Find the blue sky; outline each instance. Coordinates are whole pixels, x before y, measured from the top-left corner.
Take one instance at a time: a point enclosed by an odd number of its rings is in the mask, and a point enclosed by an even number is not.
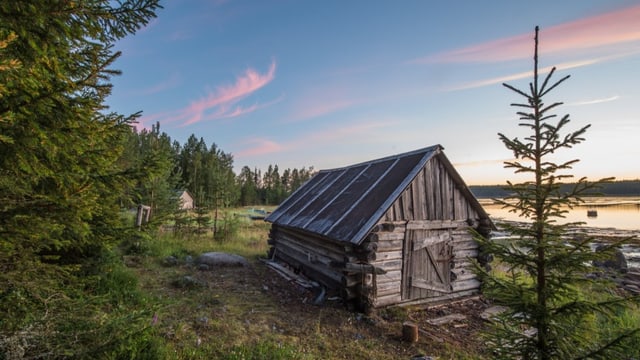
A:
[[[192,133],[232,154],[237,171],[244,165],[265,169],[268,164],[277,164],[281,169],[312,166],[316,169],[333,168],[439,144],[468,184],[503,184],[508,180],[520,180],[502,166],[512,155],[497,138],[499,131],[511,137],[522,136],[512,103],[523,99],[501,85],[502,81],[525,90],[531,78],[534,27],[540,25],[540,68],[557,66],[557,78],[571,74],[571,79],[549,94],[545,102],[564,101],[557,115],[571,114],[570,130],[591,124],[584,143],[553,160],[581,159],[571,173],[593,179],[608,176],[624,179],[640,179],[640,4],[636,1],[612,0],[526,1],[298,1],[165,0],[163,8],[148,26],[115,46],[124,53],[114,66],[124,74],[113,79],[114,89],[108,103],[113,111],[127,114],[143,110],[139,128],[159,122],[162,130],[183,144]]]

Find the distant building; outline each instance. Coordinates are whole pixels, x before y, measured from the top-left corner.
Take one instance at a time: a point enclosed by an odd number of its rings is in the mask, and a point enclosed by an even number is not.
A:
[[[183,191],[179,191],[179,208],[183,210],[189,210],[194,208],[194,202],[193,198],[189,192],[185,190]]]
[[[272,224],[269,240],[272,260],[286,263],[329,289],[338,291],[345,300],[352,300],[364,308],[404,304],[429,303],[455,299],[475,294],[480,291],[480,283],[473,270],[473,260],[479,256],[478,245],[468,230],[474,229],[486,236],[494,227],[487,214],[445,156],[440,145],[341,168],[321,171],[296,191],[265,219]]]

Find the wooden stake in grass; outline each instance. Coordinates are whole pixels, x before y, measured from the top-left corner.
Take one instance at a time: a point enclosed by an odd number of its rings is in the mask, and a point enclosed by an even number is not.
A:
[[[414,323],[407,321],[403,323],[402,328],[402,339],[411,343],[414,343],[418,341],[418,326]]]

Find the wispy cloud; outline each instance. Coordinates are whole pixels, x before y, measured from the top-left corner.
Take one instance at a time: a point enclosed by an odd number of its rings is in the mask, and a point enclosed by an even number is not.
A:
[[[237,157],[241,157],[256,156],[274,153],[280,152],[284,150],[286,146],[277,143],[271,140],[262,138],[252,138],[244,141],[243,145],[247,147],[233,156]]]
[[[263,74],[249,67],[242,75],[237,77],[235,83],[228,85],[218,86],[215,91],[211,91],[204,97],[194,101],[189,105],[179,110],[162,114],[155,114],[150,117],[162,122],[177,122],[181,126],[187,126],[202,121],[237,117],[255,111],[260,108],[274,103],[280,100],[273,101],[267,104],[254,104],[249,106],[237,105],[238,102],[252,94],[268,84],[275,78],[276,64],[275,59],[270,65],[268,71]],[[145,122],[149,120],[145,118]]]
[[[575,106],[589,105],[603,103],[614,101],[619,99],[621,97],[618,95],[608,97],[604,98],[595,99],[580,101],[568,104],[566,105]]]
[[[497,77],[472,81],[453,85],[442,89],[442,91],[453,91],[470,89],[504,83],[525,78],[529,78],[533,76],[532,70],[519,73]],[[557,71],[560,70],[566,70],[591,65],[609,59],[605,57],[606,58],[598,58],[594,59],[563,63],[555,66]],[[550,72],[553,66],[550,66],[540,69],[538,74],[543,75]]]
[[[631,7],[542,29],[541,36],[544,40],[544,53],[548,54],[598,48],[608,46],[640,41],[640,27],[637,22],[640,17],[640,4]],[[478,62],[500,62],[525,58],[530,56],[531,40],[532,34],[523,34],[515,36],[444,52],[412,60],[409,63],[449,63]]]

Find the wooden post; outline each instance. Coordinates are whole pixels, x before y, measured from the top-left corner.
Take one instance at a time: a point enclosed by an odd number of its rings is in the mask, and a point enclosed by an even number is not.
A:
[[[150,206],[142,205],[143,204],[139,205],[137,210],[136,225],[138,227],[149,222],[151,209]]]
[[[402,328],[402,339],[411,343],[414,343],[418,341],[418,326],[411,322],[407,321],[403,323]]]

